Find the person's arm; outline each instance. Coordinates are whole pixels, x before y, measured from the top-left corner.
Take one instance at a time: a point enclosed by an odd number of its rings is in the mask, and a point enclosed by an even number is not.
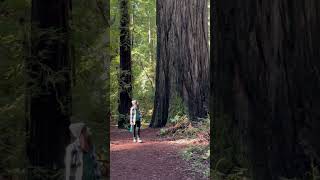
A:
[[[133,116],[132,118],[133,114],[133,108],[130,108],[130,125],[132,125],[133,121]]]

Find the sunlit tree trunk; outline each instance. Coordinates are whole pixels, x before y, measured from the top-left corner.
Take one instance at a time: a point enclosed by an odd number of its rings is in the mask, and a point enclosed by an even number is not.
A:
[[[157,48],[157,52],[156,79],[155,91],[154,104],[154,108],[153,112],[152,119],[149,126],[152,127],[161,127],[165,126],[167,121],[168,115],[169,102],[170,92],[169,63],[169,59],[165,59],[164,57],[160,58],[160,53],[165,53],[164,51],[163,44],[160,44],[160,42],[164,37],[165,39],[165,31],[163,30],[164,26],[162,26],[163,21],[162,13],[165,13],[159,8],[162,8],[162,2],[158,0],[156,2],[157,15],[156,13],[157,33],[157,41],[158,43]]]
[[[186,0],[182,1],[175,1],[174,7],[177,9],[173,12],[172,33],[170,39],[173,39],[171,46],[167,49],[172,51],[171,62],[173,69],[173,73],[172,77],[176,77],[173,85],[181,96],[187,109],[190,120],[194,121],[198,121],[198,118],[203,118],[207,117],[208,108],[209,72],[209,68],[208,25],[208,7],[207,0],[197,1],[199,0]]]
[[[149,52],[149,62],[151,62],[153,58],[153,50],[154,46],[153,48],[152,35],[151,18],[150,11],[148,11],[148,36]]]
[[[71,109],[71,61],[69,57],[69,28],[68,24],[69,20],[69,9],[70,1],[66,0],[49,0],[45,1],[39,0],[32,0],[32,28],[31,35],[32,39],[31,46],[31,56],[26,61],[27,90],[26,93],[26,114],[28,135],[27,152],[29,162],[31,167],[38,168],[43,168],[43,170],[52,170],[54,174],[64,166],[64,154],[66,145],[69,143],[69,132],[68,128]],[[42,178],[36,178],[30,168],[29,174],[29,178],[34,179],[44,179]]]
[[[152,127],[160,127],[165,125],[167,121],[170,95],[170,91],[177,91],[179,96],[181,96],[186,107],[189,116],[192,121],[196,121],[207,116],[208,106],[208,94],[209,86],[208,71],[209,67],[208,54],[208,25],[207,0],[200,1],[196,0],[178,0],[174,1],[166,0],[157,0],[157,27],[158,35],[156,79],[156,87],[153,118],[150,125]]]
[[[134,4],[132,4],[132,8],[131,10],[130,17],[131,21],[130,19],[130,25],[128,25],[132,27],[132,30],[130,31],[131,37],[130,35],[131,41],[131,48],[134,48],[134,26],[135,22],[134,15]]]
[[[119,81],[120,91],[119,97],[120,95],[120,100],[118,109],[119,113],[118,127],[123,128],[125,124],[129,122],[128,117],[131,104],[132,96],[131,98],[132,92],[132,85],[131,62],[131,45],[130,30],[129,28],[130,24],[129,5],[129,1],[127,0],[120,0],[120,12],[121,16],[120,23],[120,77]]]

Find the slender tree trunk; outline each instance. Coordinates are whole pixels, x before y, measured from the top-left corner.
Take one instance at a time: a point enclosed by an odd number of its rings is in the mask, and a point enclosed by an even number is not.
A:
[[[217,0],[215,10],[215,28],[212,46],[215,50],[212,68],[214,94],[212,101],[215,101],[213,111],[214,151],[217,157],[216,162],[221,158],[228,160],[234,164],[248,169],[252,179],[264,180],[277,180],[281,177],[292,179],[314,179],[306,172],[315,172],[310,165],[320,166],[319,122],[320,92],[319,74],[320,68],[320,45],[320,36],[318,32],[320,28],[320,4],[319,0],[302,1],[298,0],[286,1],[271,0],[267,1],[255,1]]]
[[[130,24],[129,5],[129,1],[127,0],[120,0],[120,12],[121,16],[120,25],[120,78],[119,82],[120,86],[120,101],[118,110],[120,115],[119,117],[118,126],[119,128],[123,128],[125,124],[129,122],[128,117],[131,104],[132,87],[131,60],[131,42],[129,26]]]
[[[153,50],[154,46],[153,48],[152,35],[151,18],[150,11],[148,11],[148,36],[149,52],[149,62],[151,62],[153,58]]]
[[[150,125],[152,127],[160,127],[165,125],[167,121],[170,95],[170,91],[177,91],[177,94],[181,96],[189,114],[190,119],[194,121],[207,116],[208,106],[208,94],[209,86],[208,71],[209,67],[208,54],[208,27],[207,0],[200,1],[196,0],[178,0],[174,1],[166,0],[157,0],[157,23],[158,37],[156,79],[156,87],[154,111],[153,118]]]
[[[131,49],[134,48],[134,22],[135,24],[134,17],[134,4],[132,4],[132,8],[130,16],[131,18],[130,24],[128,24],[132,26],[132,31],[130,31],[131,37],[130,35],[131,41]]]
[[[71,62],[69,56],[69,29],[68,25],[70,0],[49,0],[45,1],[39,0],[32,0],[32,30],[31,57],[26,60],[27,83],[26,108],[26,116],[28,124],[28,148],[27,152],[30,165],[34,168],[42,168],[55,171],[64,167],[64,154],[66,145],[69,143],[69,131],[68,129],[71,110]],[[29,178],[34,179],[42,179],[40,178],[35,178],[31,171],[29,171]]]

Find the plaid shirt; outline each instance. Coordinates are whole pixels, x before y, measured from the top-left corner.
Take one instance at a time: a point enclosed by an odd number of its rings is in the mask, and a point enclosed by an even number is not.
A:
[[[83,153],[80,147],[80,144],[78,140],[68,146],[66,152],[66,161],[65,159],[66,167],[66,180],[82,180],[83,170]],[[93,151],[91,151],[90,155],[94,162],[94,172],[95,178],[96,180],[100,180],[101,178],[100,166],[99,166],[95,152],[95,147],[93,147]]]

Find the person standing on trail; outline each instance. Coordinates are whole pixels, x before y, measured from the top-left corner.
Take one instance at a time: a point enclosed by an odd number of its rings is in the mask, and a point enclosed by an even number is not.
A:
[[[91,136],[90,129],[83,123],[75,123],[68,126],[72,134],[76,139],[74,142],[67,146],[66,151],[65,162],[66,174],[66,180],[101,180],[101,174],[99,166],[96,158],[95,149],[94,145],[91,143],[90,134]]]
[[[132,107],[130,109],[130,123],[133,133],[133,142],[137,142],[142,143],[141,136],[140,137],[141,120],[141,114],[139,110],[139,103],[135,100],[133,100],[132,103]],[[137,130],[137,137],[136,134],[136,128]]]

